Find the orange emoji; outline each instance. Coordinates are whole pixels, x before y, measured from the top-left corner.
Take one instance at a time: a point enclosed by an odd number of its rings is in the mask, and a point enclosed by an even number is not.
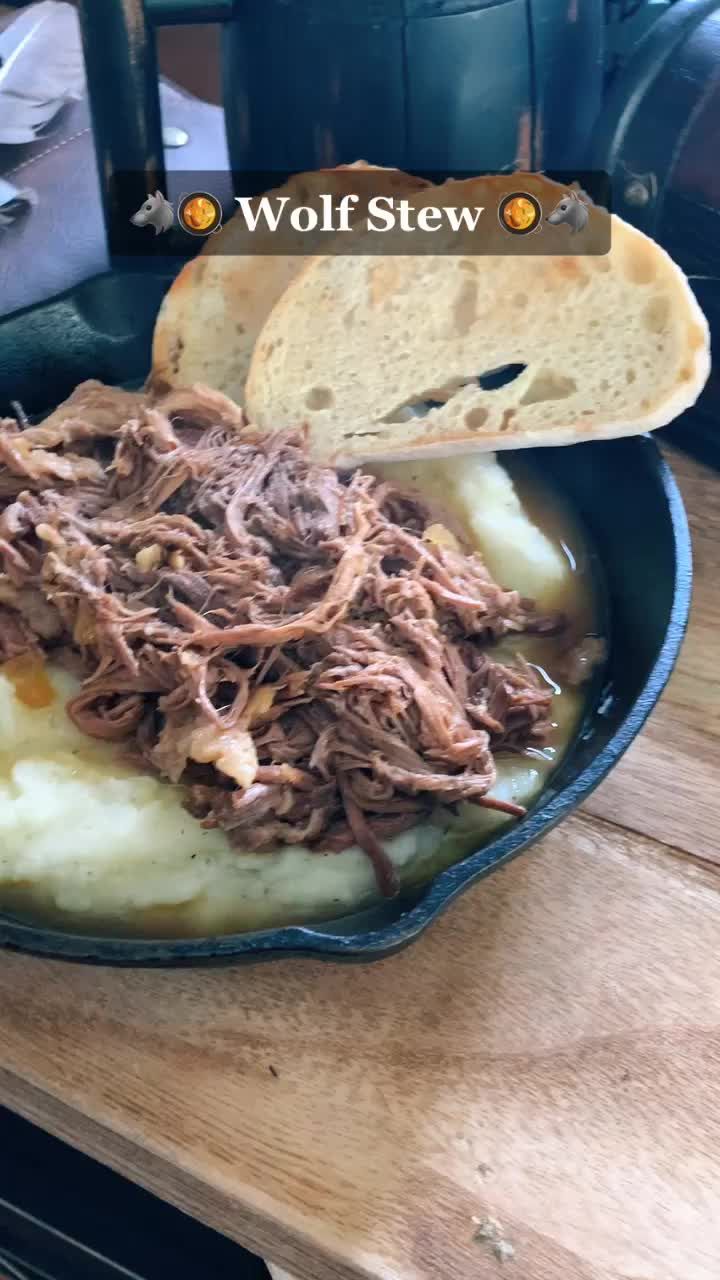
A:
[[[212,233],[219,228],[222,218],[222,209],[217,198],[206,192],[194,192],[182,198],[178,208],[178,220],[183,229],[191,234],[204,236]]]
[[[499,213],[501,225],[512,234],[523,235],[530,233],[540,224],[542,213],[539,203],[533,196],[523,192],[516,192],[504,197],[500,204]]]

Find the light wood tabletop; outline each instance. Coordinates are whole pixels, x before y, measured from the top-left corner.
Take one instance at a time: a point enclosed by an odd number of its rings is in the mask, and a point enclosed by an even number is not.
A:
[[[7,953],[0,956],[0,1100],[304,1280],[483,1280],[500,1275],[526,1280],[716,1280],[720,1273],[720,704],[720,476],[673,453],[693,526],[697,583],[690,632],[670,688],[640,739],[586,806],[529,852],[466,894],[410,950],[369,966],[344,966],[300,960],[218,970],[126,971],[81,967]]]

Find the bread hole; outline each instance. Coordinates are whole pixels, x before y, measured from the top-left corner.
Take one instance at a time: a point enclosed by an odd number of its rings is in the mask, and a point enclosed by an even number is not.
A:
[[[653,333],[661,333],[667,326],[670,314],[670,302],[666,295],[658,294],[649,300],[643,311],[643,323],[648,330]]]
[[[491,370],[487,370],[478,376],[477,380],[481,388],[486,391],[498,390],[516,380],[527,368],[526,364],[515,363],[501,366]]]
[[[574,379],[560,374],[552,370],[545,369],[538,372],[533,378],[520,400],[520,404],[530,404],[553,400],[560,400],[568,397],[577,390],[577,385]]]
[[[238,335],[243,335],[245,332],[245,326],[240,323],[236,323],[235,330]]]
[[[465,423],[469,430],[473,431],[480,430],[485,424],[489,416],[488,410],[480,406],[478,406],[468,411],[465,417]]]
[[[599,385],[601,391],[608,391],[610,387],[610,382],[606,379],[602,379]]]
[[[497,390],[511,383],[526,369],[526,365],[517,363],[503,366],[485,372],[478,377],[457,378],[449,380],[443,385],[429,388],[399,405],[381,419],[383,423],[389,424],[405,422],[414,417],[424,417],[432,410],[448,403],[464,387],[471,385],[478,385],[485,391]]]
[[[510,426],[514,417],[518,414],[516,408],[508,408],[503,411],[499,428],[500,432],[506,431]]]
[[[459,267],[461,271],[471,274],[476,274],[478,269],[478,265],[476,261],[466,258],[462,258],[459,262]]]
[[[628,368],[625,374],[626,383],[629,385],[636,381],[636,374],[634,369]]]
[[[467,334],[476,318],[477,302],[477,281],[466,278],[462,283],[455,300],[453,311],[454,332],[460,336]]]
[[[520,292],[513,296],[512,301],[512,305],[518,308],[521,308],[527,305],[529,300],[527,294]]]
[[[352,329],[354,322],[357,308],[353,307],[343,315],[343,324],[346,329]]]
[[[334,402],[334,395],[331,389],[324,387],[313,387],[306,393],[305,400],[305,404],[308,409],[315,410],[321,410],[329,408]]]
[[[475,378],[454,378],[442,385],[429,388],[405,401],[392,410],[380,420],[384,423],[390,424],[405,422],[415,417],[424,417],[433,409],[441,406],[451,400],[456,393],[463,387],[475,383]]]

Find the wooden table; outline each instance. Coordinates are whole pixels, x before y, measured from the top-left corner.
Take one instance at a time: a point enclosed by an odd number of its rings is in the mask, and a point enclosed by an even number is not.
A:
[[[502,1274],[522,1280],[716,1280],[720,1274],[720,682],[720,477],[673,454],[692,519],[697,564],[692,627],[671,687],[642,737],[588,805],[531,851],[466,895],[411,950],[366,968],[296,960],[216,971],[111,971],[6,954],[0,958],[0,1100],[305,1280],[479,1280]],[[501,1264],[490,1240],[473,1240],[479,1219],[497,1218],[515,1256]]]

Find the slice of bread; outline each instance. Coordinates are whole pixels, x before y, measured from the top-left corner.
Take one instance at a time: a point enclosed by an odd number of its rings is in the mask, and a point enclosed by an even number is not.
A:
[[[659,245],[613,215],[611,251],[601,256],[579,255],[569,226],[544,224],[533,236],[514,238],[511,254],[496,211],[504,194],[525,189],[538,198],[547,216],[565,190],[541,175],[513,174],[446,184],[413,197],[413,204],[483,206],[488,217],[482,243],[496,254],[474,254],[471,234],[453,255],[367,256],[359,239],[354,255],[315,257],[290,285],[270,315],[257,342],[246,388],[246,408],[251,420],[267,431],[306,423],[311,451],[317,458],[336,465],[575,442],[641,433],[666,424],[695,402],[709,374],[708,326],[683,273]],[[608,230],[606,210],[590,207],[584,243],[599,243]],[[556,254],[537,255],[539,235]],[[498,386],[500,368],[512,379]]]
[[[155,325],[149,390],[155,394],[199,382],[221,390],[242,405],[244,389],[255,341],[275,302],[308,261],[308,235],[283,227],[283,248],[290,252],[277,253],[277,236],[265,229],[250,233],[243,219],[235,214],[217,235],[210,237],[200,254],[182,269],[164,299]],[[320,195],[328,192],[335,200],[358,189],[356,173],[377,173],[368,194],[417,192],[430,185],[425,180],[358,161],[351,165],[294,176],[283,186],[267,193],[273,200],[286,195],[290,201],[286,211],[300,204],[318,208]],[[357,217],[362,217],[362,205],[358,205]],[[256,210],[259,196],[250,203]]]

